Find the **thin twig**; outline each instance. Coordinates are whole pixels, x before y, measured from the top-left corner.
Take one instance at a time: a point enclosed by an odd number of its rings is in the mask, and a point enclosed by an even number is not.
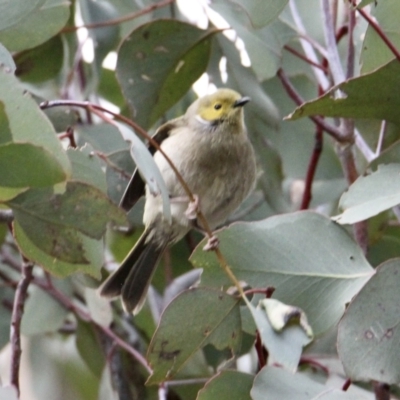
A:
[[[155,140],[141,127],[136,123],[128,118],[98,105],[88,102],[65,100],[55,100],[53,101],[45,101],[40,104],[40,108],[45,109],[60,106],[70,106],[99,111],[112,115],[114,118],[123,122],[129,126],[147,140],[160,152],[168,163],[188,197],[189,201],[193,203],[195,202],[195,197],[175,165],[169,157]],[[243,290],[239,282],[231,270],[219,248],[217,247],[213,249],[220,265],[238,290],[240,295],[244,296]],[[199,207],[197,209],[197,218],[208,237],[208,238],[212,238],[213,234],[209,224]]]
[[[328,71],[327,68],[326,68],[320,64],[308,58],[295,49],[288,45],[286,45],[285,44],[284,49],[288,51],[300,59],[313,66],[320,69],[325,73],[329,72]]]
[[[174,3],[175,0],[165,0],[158,3],[153,4],[139,11],[132,13],[128,14],[124,16],[109,20],[95,23],[77,26],[72,26],[66,27],[60,31],[62,33],[69,33],[74,32],[82,28],[91,29],[117,25],[134,19],[151,12],[159,8],[161,8]]]
[[[341,131],[337,128],[329,124],[322,118],[318,116],[310,116],[309,118],[317,125],[318,125],[326,132],[330,135],[337,141],[341,143],[347,143],[348,139],[343,137]],[[306,102],[300,95],[294,87],[285,73],[282,69],[278,69],[277,75],[281,81],[288,94],[297,105],[301,105]]]
[[[299,34],[299,40],[302,47],[307,58],[314,62],[318,63],[318,59],[316,55],[312,44],[304,37],[308,37],[303,23],[294,0],[290,0],[289,5],[290,10],[294,21],[296,25],[296,28]],[[320,69],[313,67],[313,71],[320,86],[326,91],[329,86],[329,82],[324,73]],[[315,45],[319,46],[318,44]]]
[[[299,210],[304,210],[308,209],[312,199],[312,186],[314,179],[319,160],[322,153],[323,145],[323,131],[321,127],[317,125],[316,127],[314,148],[310,159],[307,171],[305,182],[305,186],[301,205]]]
[[[326,0],[321,0],[321,4],[323,13],[323,24],[325,38],[325,42],[327,47],[327,58],[329,63],[329,67],[333,80],[336,85],[344,81],[345,77],[341,63],[338,51],[334,24],[333,20],[333,16],[330,7],[330,2]]]
[[[355,8],[358,12],[369,24],[375,31],[378,35],[391,51],[396,58],[400,61],[400,53],[399,51],[390,40],[386,34],[375,20],[375,19],[366,13],[363,8]],[[355,7],[357,7],[356,0],[349,0],[350,4]]]
[[[60,291],[52,284],[51,280],[46,280],[35,278],[32,282],[49,294],[63,306],[83,320],[91,323],[120,347],[127,351],[130,354],[151,374],[152,370],[143,356],[135,349],[117,335],[109,328],[96,323],[92,318],[90,314],[74,303],[70,298]]]
[[[347,391],[350,386],[352,383],[351,379],[349,377],[344,383],[342,387],[342,391]]]
[[[64,133],[59,134],[58,137],[60,140],[64,139],[68,139],[70,143],[70,147],[72,148],[76,148],[77,146],[74,136],[74,131],[73,127],[69,126]]]
[[[22,265],[22,276],[17,286],[14,298],[13,310],[12,311],[10,332],[11,354],[11,364],[10,381],[17,391],[18,395],[20,394],[19,375],[21,356],[22,351],[21,346],[21,334],[20,330],[25,301],[27,297],[27,292],[29,285],[33,278],[32,272],[33,268],[33,263],[27,262]]]
[[[52,297],[65,308],[70,311],[83,320],[91,323],[111,339],[120,347],[127,351],[130,354],[151,374],[152,370],[143,356],[134,348],[118,336],[109,328],[98,324],[91,318],[90,314],[77,305],[67,296],[53,285],[50,277],[47,273],[45,279],[35,277],[32,279],[32,283],[39,287]],[[6,264],[16,271],[21,271],[21,268],[16,259],[9,253],[3,249],[1,253],[1,259],[4,264]]]
[[[314,368],[320,369],[322,371],[327,375],[329,375],[329,369],[325,366],[319,362],[312,358],[305,356],[303,356],[300,358],[299,365],[308,365]]]
[[[355,12],[353,9],[349,9],[348,12],[349,13],[348,18],[348,43],[347,60],[346,75],[346,79],[349,79],[354,76],[355,53],[354,39],[353,36],[356,21],[355,16]]]

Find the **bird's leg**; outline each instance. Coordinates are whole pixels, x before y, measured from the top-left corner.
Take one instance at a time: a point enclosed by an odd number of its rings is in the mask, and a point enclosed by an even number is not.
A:
[[[185,212],[186,217],[190,220],[195,220],[197,217],[197,213],[199,209],[199,197],[195,194],[193,195],[194,201],[190,201],[188,197],[186,196],[178,196],[170,198],[170,202],[173,203],[184,203],[188,202],[188,206],[186,211]]]
[[[213,235],[208,240],[206,244],[203,248],[204,251],[208,251],[215,250],[219,245],[219,240],[217,236]]]
[[[209,251],[214,250],[219,246],[219,240],[217,236],[213,234],[211,237],[209,237],[207,242],[205,246],[203,246],[203,250],[205,251]],[[201,227],[198,224],[196,220],[193,225],[193,228],[204,235],[205,236],[207,236],[207,232]]]
[[[189,220],[194,220],[197,218],[197,214],[199,210],[199,197],[195,194],[193,195],[194,201],[189,202],[187,210],[186,209],[185,214]]]

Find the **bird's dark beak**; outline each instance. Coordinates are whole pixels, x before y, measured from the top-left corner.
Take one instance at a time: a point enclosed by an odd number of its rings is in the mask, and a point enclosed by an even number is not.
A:
[[[233,105],[234,108],[241,107],[243,106],[251,100],[250,97],[244,96],[246,97],[243,97],[235,101]]]

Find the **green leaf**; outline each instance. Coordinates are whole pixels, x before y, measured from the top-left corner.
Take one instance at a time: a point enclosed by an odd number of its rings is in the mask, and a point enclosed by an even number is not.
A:
[[[14,73],[16,68],[16,66],[13,58],[9,51],[0,43],[0,66],[1,64],[5,70],[6,68],[6,72],[9,72]]]
[[[147,383],[155,384],[172,377],[183,368],[186,363],[201,349],[208,344],[213,344],[217,349],[230,348],[234,355],[240,347],[241,339],[241,327],[239,306],[237,300],[221,291],[203,288],[199,289],[195,288],[184,291],[169,304],[163,313],[158,327],[149,346],[147,359],[154,370]]]
[[[95,240],[81,234],[77,235],[78,244],[81,249],[81,253],[75,257],[80,257],[84,259],[82,263],[76,263],[66,262],[47,254],[36,246],[17,222],[14,222],[14,235],[20,250],[25,257],[30,260],[41,266],[47,271],[60,278],[64,278],[74,273],[79,272],[86,273],[100,280],[101,274],[100,270],[104,263],[103,257],[104,251],[103,240]]]
[[[30,216],[38,221],[36,223],[48,223],[73,228],[87,235],[96,239],[100,239],[105,232],[107,223],[112,222],[119,225],[123,225],[126,221],[125,213],[116,206],[98,189],[85,183],[77,181],[69,181],[66,186],[66,191],[61,194],[56,194],[50,189],[33,189],[22,194],[7,204],[13,208],[15,213],[19,215],[18,219],[22,219],[23,216]]]
[[[105,355],[100,343],[100,338],[98,337],[98,333],[93,324],[78,319],[78,323],[76,335],[76,345],[79,353],[82,358],[86,364],[95,376],[100,379],[106,362]]]
[[[12,136],[12,141],[17,142],[28,142],[35,146],[42,147],[54,156],[62,167],[68,177],[70,170],[70,166],[68,158],[65,153],[59,140],[56,135],[53,127],[45,115],[40,110],[34,100],[24,91],[16,78],[13,75],[5,73],[0,67],[0,101],[4,106],[4,111],[8,121],[9,130]],[[3,137],[0,143],[4,143]]]
[[[362,47],[361,58],[361,63],[362,67],[361,71],[363,74],[370,72],[392,60],[396,57],[393,53],[371,25],[368,25]],[[400,3],[396,0],[386,0],[383,2],[375,2],[376,6],[372,8],[373,12],[372,13],[378,23],[380,28],[391,43],[398,49],[400,45],[400,29],[398,23],[400,16]],[[358,4],[362,7],[367,4]]]
[[[103,153],[108,154],[123,150],[129,147],[128,143],[124,140],[119,129],[111,124],[104,124],[90,125],[83,125],[78,127],[77,132],[79,136],[78,142],[82,147],[85,143],[89,143],[94,149]]]
[[[135,30],[123,41],[118,54],[117,75],[124,94],[133,112],[135,121],[147,129],[152,125],[188,91],[192,85],[206,69],[210,54],[211,36],[219,31],[213,30],[204,31],[197,28],[192,25],[175,20],[156,20],[143,25]]]
[[[4,145],[0,145],[0,169],[2,172],[0,175],[0,186],[11,188],[38,188],[50,186],[65,180],[67,178],[63,169],[56,158],[44,148],[32,145],[28,143],[9,143]]]
[[[101,63],[108,53],[117,45],[119,37],[119,25],[113,25],[109,26],[105,26],[89,30],[89,34],[93,41],[96,57],[96,62],[99,68],[101,67]],[[102,0],[98,1],[86,0],[82,0],[79,2],[83,20],[85,25],[100,23],[114,19],[118,17],[118,13],[112,2]]]
[[[0,144],[4,144],[8,143],[12,141],[12,134],[9,123],[8,117],[5,111],[5,105],[4,103],[0,101]]]
[[[302,353],[303,347],[310,343],[312,339],[305,331],[299,322],[288,324],[279,331],[273,325],[272,316],[260,308],[255,308],[250,302],[246,302],[251,312],[258,330],[260,334],[262,342],[268,351],[272,364],[276,363],[279,365],[292,372],[296,371]],[[265,299],[264,301],[277,301],[272,299]]]
[[[359,4],[358,3],[357,8],[361,8],[367,6],[367,5],[372,3],[375,2],[376,4],[376,0],[361,0]]]
[[[351,224],[365,220],[397,205],[400,204],[400,183],[398,179],[400,172],[400,164],[390,164],[388,165],[380,165],[377,171],[365,176],[360,176],[341,197],[339,206],[343,213],[336,216],[332,219],[341,224]]]
[[[62,194],[56,194],[50,189],[32,189],[20,195],[7,203],[13,210],[15,218],[33,243],[45,253],[66,262],[84,264],[89,263],[84,254],[81,240],[78,233],[82,233],[92,238],[99,240],[105,232],[107,223],[112,222],[120,225],[125,223],[126,219],[124,212],[116,206],[99,189],[81,182],[71,181],[67,183],[66,191]]]
[[[41,289],[35,286],[34,286],[30,292],[29,296],[25,303],[21,324],[21,333],[28,336],[55,332],[62,327],[63,323],[69,312],[69,311],[52,297]],[[68,287],[67,289],[71,294],[72,288]],[[66,286],[64,280],[62,286]]]
[[[390,260],[378,267],[376,273],[352,301],[346,311],[339,325],[338,338],[338,351],[346,373],[353,380],[375,380],[391,384],[397,384],[400,380],[400,357],[398,345],[400,338],[398,305],[400,301],[400,258]]]
[[[256,29],[252,27],[249,19],[249,15],[244,12],[242,6],[237,2],[228,2],[221,0],[211,2],[211,7],[224,17],[230,25],[244,42],[251,61],[251,65],[257,76],[260,81],[274,77],[281,64],[283,46],[292,39],[295,35],[294,31],[286,24],[280,20],[276,20],[268,26],[261,29]],[[262,8],[268,5],[268,1],[257,1],[258,7]],[[264,17],[268,14],[259,14],[262,20],[269,21]],[[278,8],[285,5],[285,1],[279,2]],[[253,0],[249,0],[248,3],[253,2]],[[275,20],[275,15],[271,17]]]
[[[251,396],[252,400],[294,400],[310,400],[314,399],[331,400],[366,400],[369,398],[354,394],[348,393],[341,390],[323,385],[308,377],[302,374],[292,374],[281,368],[271,367],[264,367],[255,378],[253,387],[251,390]]]
[[[100,296],[97,290],[85,288],[84,293],[85,301],[93,321],[102,326],[108,327],[112,323],[113,319],[111,305],[108,299]]]
[[[134,134],[131,139],[131,146],[130,153],[143,179],[146,183],[150,193],[154,196],[161,195],[162,201],[162,209],[165,220],[170,224],[172,219],[171,215],[170,196],[163,177],[160,170],[153,157],[144,143]]]
[[[14,0],[11,2],[7,1],[2,3],[0,7],[0,40],[10,51],[19,51],[29,49],[37,46],[43,43],[60,31],[67,21],[69,17],[69,12],[70,2],[66,0],[33,0],[28,2],[24,0]]]
[[[199,390],[198,396],[196,400],[252,400],[250,396],[250,391],[254,380],[254,376],[249,374],[236,371],[226,370],[217,374],[217,375],[207,382],[203,389]]]
[[[299,307],[305,312],[315,335],[324,332],[337,323],[344,311],[346,303],[355,295],[370,277],[373,270],[366,260],[360,249],[343,228],[322,215],[307,211],[271,217],[261,221],[249,223],[238,223],[217,232],[221,250],[236,277],[255,288],[275,287],[274,297],[284,303]],[[214,254],[202,251],[203,241],[196,249],[190,259],[196,268],[203,268],[202,286],[218,287],[231,283],[221,269]]]
[[[382,119],[393,122],[398,125],[400,124],[400,114],[398,111],[398,105],[400,101],[400,92],[392,89],[400,85],[400,64],[397,60],[393,60],[382,67],[372,72],[362,76],[348,80],[331,89],[323,96],[314,100],[305,103],[299,107],[285,119],[295,120],[302,117],[313,115],[321,115],[334,117]],[[339,89],[346,93],[346,97],[335,99],[334,93]]]
[[[7,386],[9,387],[0,387],[0,396],[2,400],[18,400],[18,394],[15,388],[11,386]]]
[[[109,163],[106,168],[106,177],[108,189],[108,196],[118,205],[120,201],[131,176],[135,168],[135,165],[130,154],[130,150],[120,150],[109,155],[108,157]],[[121,171],[126,172],[122,175]]]
[[[106,177],[98,157],[93,154],[93,150],[90,145],[86,145],[82,148],[78,149],[70,148],[67,150],[67,154],[70,160],[72,167],[72,179],[87,183],[88,184],[94,186],[102,191],[102,192],[107,193],[107,188]]]
[[[242,13],[248,17],[252,24],[256,28],[260,28],[265,26],[278,17],[278,16],[285,7],[289,0],[265,0],[261,1],[257,0],[243,0],[241,1],[232,1],[236,4],[242,9]]]
[[[45,81],[54,78],[59,72],[63,64],[63,43],[60,35],[57,35],[39,46],[19,53],[15,55],[16,71],[16,76],[23,81],[36,83]]]

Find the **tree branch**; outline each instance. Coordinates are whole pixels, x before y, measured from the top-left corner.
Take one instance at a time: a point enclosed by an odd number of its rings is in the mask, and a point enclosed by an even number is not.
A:
[[[69,33],[74,32],[82,28],[92,29],[110,26],[117,25],[134,19],[151,12],[155,10],[169,5],[175,2],[175,0],[165,0],[151,5],[139,11],[117,18],[105,21],[89,24],[77,26],[72,26],[66,27],[60,31],[63,33]]]
[[[323,145],[323,131],[321,127],[317,125],[316,129],[314,149],[309,162],[307,173],[305,181],[305,186],[301,205],[299,210],[305,210],[309,208],[310,203],[312,199],[312,185],[315,175],[319,160],[322,153]]]
[[[322,118],[318,116],[311,116],[309,118],[317,125],[319,126],[337,141],[340,143],[348,143],[348,139],[343,137],[341,131],[337,128],[329,124]],[[281,81],[288,94],[294,101],[298,106],[302,105],[305,101],[297,91],[292,84],[287,76],[282,69],[278,69],[277,75]]]
[[[12,311],[10,332],[11,354],[11,362],[10,383],[16,388],[18,395],[20,394],[19,377],[20,363],[22,350],[21,347],[21,335],[20,330],[22,317],[24,309],[24,304],[27,296],[27,292],[29,285],[33,278],[32,272],[33,268],[33,263],[27,262],[22,265],[22,276],[17,286],[14,298],[13,310]]]

